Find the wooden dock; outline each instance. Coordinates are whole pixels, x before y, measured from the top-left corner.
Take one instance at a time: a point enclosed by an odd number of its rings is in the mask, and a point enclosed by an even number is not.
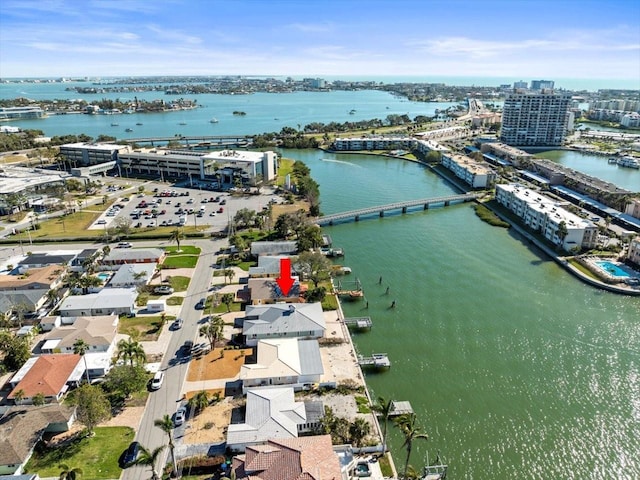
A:
[[[363,330],[366,329],[370,329],[373,325],[372,321],[370,317],[350,317],[348,318],[344,318],[344,322],[347,326],[352,327]]]
[[[366,357],[362,356],[358,356],[358,364],[363,367],[368,367],[380,369],[391,368],[391,363],[386,353],[375,353],[370,356]]]
[[[392,401],[391,409],[389,413],[389,417],[397,416],[402,415],[409,414],[413,414],[414,412],[411,405],[409,401]]]

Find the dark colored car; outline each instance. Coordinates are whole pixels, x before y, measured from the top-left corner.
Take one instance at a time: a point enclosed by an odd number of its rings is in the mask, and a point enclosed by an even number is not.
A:
[[[123,460],[124,465],[126,465],[130,464],[135,461],[138,455],[139,451],[139,444],[136,440],[129,445],[129,446],[126,452],[125,453]]]
[[[201,298],[195,306],[195,309],[198,310],[204,310],[205,306],[206,300],[205,298]]]

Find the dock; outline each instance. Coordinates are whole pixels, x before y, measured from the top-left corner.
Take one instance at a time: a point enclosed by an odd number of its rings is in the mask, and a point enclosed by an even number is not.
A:
[[[362,356],[358,356],[358,364],[362,367],[369,367],[381,369],[387,368],[391,368],[391,363],[386,353],[375,353],[370,356],[366,357]]]
[[[352,300],[357,300],[363,298],[364,294],[360,280],[356,278],[355,281],[346,281],[338,280],[337,285],[335,292],[338,296],[342,297],[346,297]]]
[[[347,326],[352,327],[363,330],[366,329],[370,329],[373,325],[372,321],[370,317],[350,317],[348,318],[344,318],[344,322]]]
[[[391,409],[389,413],[389,417],[398,416],[408,414],[413,414],[414,412],[411,405],[409,401],[392,401]]]

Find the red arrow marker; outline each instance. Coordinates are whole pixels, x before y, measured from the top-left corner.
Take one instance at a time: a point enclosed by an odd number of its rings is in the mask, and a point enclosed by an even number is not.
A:
[[[291,264],[290,258],[284,258],[280,260],[280,277],[276,278],[277,283],[281,290],[284,297],[286,297],[293,286],[294,280],[291,276]]]

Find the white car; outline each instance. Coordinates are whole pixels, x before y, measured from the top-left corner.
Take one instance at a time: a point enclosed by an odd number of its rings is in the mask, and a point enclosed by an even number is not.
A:
[[[185,420],[186,416],[186,407],[182,406],[176,412],[174,418],[174,425],[177,427],[183,424]]]
[[[157,390],[161,388],[164,378],[164,372],[160,371],[159,371],[157,372],[156,372],[152,380],[151,381],[151,389],[153,390]]]

